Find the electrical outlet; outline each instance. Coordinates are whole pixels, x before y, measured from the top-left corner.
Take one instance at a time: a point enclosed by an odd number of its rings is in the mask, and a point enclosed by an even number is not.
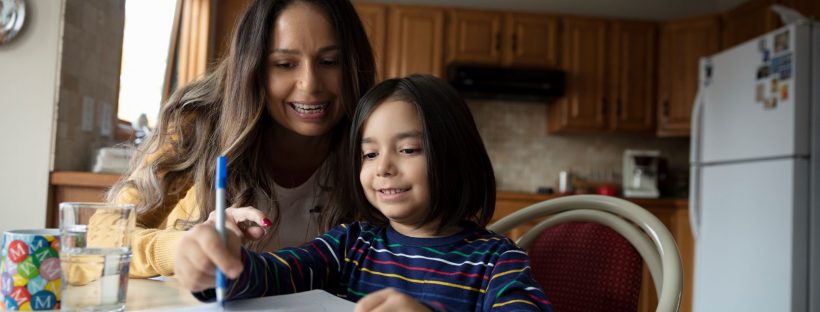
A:
[[[95,112],[94,99],[89,96],[84,96],[83,98],[81,122],[81,128],[83,132],[89,132],[93,131],[94,113]]]
[[[101,107],[102,105],[100,116],[100,132],[102,136],[108,137],[112,137],[113,123],[113,109],[111,104],[106,102],[101,102]]]

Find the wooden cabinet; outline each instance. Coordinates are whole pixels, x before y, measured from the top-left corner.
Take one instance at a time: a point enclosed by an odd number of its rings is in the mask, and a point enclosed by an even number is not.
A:
[[[653,213],[670,231],[676,241],[681,257],[684,278],[683,291],[680,308],[682,312],[691,311],[694,251],[694,240],[691,234],[688,216],[688,204],[687,200],[669,199],[627,199]],[[496,207],[491,223],[496,221],[526,206],[555,197],[554,195],[548,195],[502,192],[497,192]],[[657,298],[649,270],[644,268],[638,311],[655,311],[657,304]],[[535,220],[530,224],[519,227],[506,234],[513,239],[516,239],[539,221]]]
[[[619,21],[611,23],[610,64],[610,73],[609,77],[610,89],[609,129],[618,132],[628,132],[652,134],[655,130],[655,118],[654,111],[656,87],[655,83],[656,71],[657,32],[655,23],[624,21]]]
[[[424,73],[442,77],[443,73],[443,59],[444,11],[436,8],[403,6],[389,6],[388,13],[387,72],[387,78],[404,76],[415,73]]]
[[[553,68],[559,65],[558,37],[559,19],[553,16],[541,14],[508,13],[505,19],[504,34],[503,38],[509,38],[509,47],[502,55],[502,64],[512,66],[527,66],[549,68]]]
[[[619,21],[610,22],[602,19],[566,18],[562,24],[562,67],[567,73],[565,96],[549,106],[549,132],[589,132],[608,131],[642,133],[654,133],[655,70],[653,65],[656,58],[656,24],[647,22]]]
[[[448,23],[447,52],[446,63],[457,62],[461,63],[488,64],[496,65],[500,63],[502,51],[502,24],[503,14],[498,12],[454,9],[448,11]]]
[[[385,75],[384,71],[385,65],[386,50],[385,48],[387,7],[385,5],[373,4],[363,4],[355,4],[355,8],[361,20],[368,37],[374,56],[376,68],[376,77],[377,81],[382,80]]]
[[[719,52],[720,34],[720,21],[718,17],[708,17],[682,20],[664,23],[661,27],[658,84],[658,136],[689,136],[692,105],[698,88],[699,58]]]
[[[557,39],[558,19],[548,15],[543,15],[516,13],[504,13],[492,11],[485,11],[454,9],[448,11],[448,20],[447,25],[448,31],[446,64],[451,62],[508,66],[549,67],[557,66]]]
[[[787,7],[795,9],[805,16],[810,17],[816,19],[820,18],[820,1],[814,0],[778,0],[777,2]]]
[[[561,68],[566,71],[566,78],[565,95],[549,105],[548,114],[548,125],[550,132],[569,132],[600,131],[606,129],[607,101],[606,79],[607,53],[607,22],[601,19],[583,18],[567,18],[562,21],[561,43],[563,47],[561,55]]]
[[[100,202],[105,201],[105,194],[122,176],[117,174],[113,174],[82,172],[51,172],[49,182],[50,186],[47,213],[46,227],[53,228],[59,227],[59,203],[64,202]]]
[[[775,0],[753,0],[744,3],[722,15],[722,49],[729,48],[780,27],[779,17],[770,9],[771,5],[775,3]]]

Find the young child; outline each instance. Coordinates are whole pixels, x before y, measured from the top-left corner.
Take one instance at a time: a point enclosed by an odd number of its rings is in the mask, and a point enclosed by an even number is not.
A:
[[[237,299],[305,291],[318,288],[357,303],[357,310],[391,309],[467,311],[516,310],[551,311],[552,307],[538,285],[531,277],[528,256],[508,239],[484,228],[494,212],[495,200],[495,183],[491,163],[467,106],[448,83],[432,76],[414,75],[406,78],[386,80],[375,87],[362,98],[353,117],[349,149],[350,185],[361,185],[353,195],[363,221],[339,226],[298,248],[285,248],[273,253],[256,254],[240,247],[238,236],[229,235],[228,249],[223,249],[211,222],[195,227],[180,242],[176,271],[180,283],[194,292],[214,287],[213,269],[218,265],[231,279],[226,298]],[[213,290],[197,293],[199,299],[213,299]]]

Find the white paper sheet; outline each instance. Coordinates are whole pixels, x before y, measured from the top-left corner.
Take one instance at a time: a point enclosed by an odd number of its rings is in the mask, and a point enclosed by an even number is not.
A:
[[[183,312],[194,311],[286,311],[290,312],[303,311],[349,312],[354,310],[355,304],[351,302],[337,297],[323,290],[313,290],[305,292],[291,294],[250,299],[227,302],[224,310],[216,303],[212,303],[194,306],[178,308],[149,310],[152,311]]]

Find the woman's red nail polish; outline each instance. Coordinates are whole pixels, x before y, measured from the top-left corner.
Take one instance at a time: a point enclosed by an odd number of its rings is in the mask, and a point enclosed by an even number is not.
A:
[[[265,218],[261,221],[263,221],[263,225],[266,227],[270,227],[272,226],[272,222],[267,218]]]

